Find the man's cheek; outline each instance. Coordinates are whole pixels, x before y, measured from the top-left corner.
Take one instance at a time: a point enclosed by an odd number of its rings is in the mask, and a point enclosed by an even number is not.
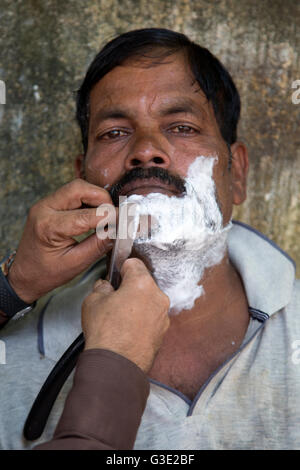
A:
[[[110,178],[111,172],[110,168],[106,165],[99,159],[91,158],[87,158],[85,165],[85,173],[87,181],[101,186],[103,187],[110,183]]]

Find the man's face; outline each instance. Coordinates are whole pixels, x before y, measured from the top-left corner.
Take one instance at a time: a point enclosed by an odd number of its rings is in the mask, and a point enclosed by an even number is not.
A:
[[[90,117],[87,154],[84,159],[78,157],[77,164],[78,174],[85,175],[86,181],[108,189],[130,171],[136,168],[146,169],[154,166],[166,170],[172,175],[184,178],[187,174],[189,167],[197,156],[218,157],[213,173],[218,199],[225,224],[230,220],[233,203],[238,204],[244,199],[243,188],[245,184],[246,171],[241,171],[239,157],[234,154],[232,170],[228,170],[229,155],[227,146],[221,135],[212,106],[207,100],[193,76],[183,55],[175,54],[167,58],[158,65],[153,65],[150,60],[138,61],[130,60],[115,68],[95,85],[90,96]],[[179,192],[175,187],[153,178],[148,180],[137,179],[124,186],[122,195],[145,194],[152,192],[161,192],[170,196]]]

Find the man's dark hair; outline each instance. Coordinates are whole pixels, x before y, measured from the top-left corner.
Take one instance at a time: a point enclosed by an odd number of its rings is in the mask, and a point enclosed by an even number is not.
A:
[[[89,112],[89,97],[93,86],[115,67],[122,64],[126,59],[135,58],[151,58],[154,64],[156,59],[160,60],[174,53],[183,52],[187,58],[191,70],[201,89],[206,96],[207,100],[212,102],[214,111],[222,136],[229,146],[237,140],[237,128],[240,112],[240,98],[235,85],[229,73],[215,56],[206,49],[193,42],[183,34],[166,29],[152,28],[131,31],[121,35],[111,41],[98,53],[89,67],[83,82],[77,93],[77,103],[76,118],[81,130],[84,153],[86,153],[88,144]]]

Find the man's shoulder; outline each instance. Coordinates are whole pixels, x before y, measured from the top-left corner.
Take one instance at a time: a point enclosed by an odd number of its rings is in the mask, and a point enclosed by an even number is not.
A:
[[[277,345],[281,338],[283,343],[283,347],[291,346],[295,340],[300,340],[300,279],[295,279],[289,301],[282,309],[272,314],[266,324],[270,339],[272,336]]]
[[[296,321],[300,326],[300,279],[295,279],[292,292],[291,298],[285,310],[294,317]]]
[[[244,223],[233,220],[233,225],[228,237],[228,249],[230,260],[240,275],[243,282],[249,305],[254,309],[265,313],[272,316],[277,312],[283,309],[290,303],[295,280],[295,264],[291,257],[272,241],[259,231]]]

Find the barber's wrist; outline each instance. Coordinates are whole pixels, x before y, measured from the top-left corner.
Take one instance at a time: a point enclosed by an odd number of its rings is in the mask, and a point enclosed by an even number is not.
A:
[[[16,252],[12,252],[10,256],[0,262],[0,308],[2,321],[6,316],[8,320],[16,315],[21,316],[33,309],[36,303],[33,299],[21,297],[18,292],[14,291],[14,286],[11,284],[9,276]]]
[[[16,266],[12,265],[6,277],[10,285],[13,290],[21,300],[27,304],[31,305],[32,304],[37,300],[30,292],[27,292],[21,287],[22,283],[19,279],[17,272]]]

